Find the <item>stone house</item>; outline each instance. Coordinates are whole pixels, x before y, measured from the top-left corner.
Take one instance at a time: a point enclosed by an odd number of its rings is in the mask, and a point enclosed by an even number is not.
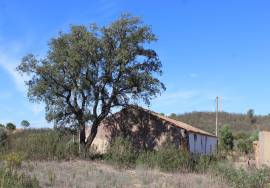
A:
[[[131,106],[121,110],[121,111],[105,119],[99,127],[96,137],[91,147],[99,153],[105,153],[112,139],[118,136],[128,137],[132,142],[135,148],[139,150],[143,149],[156,150],[163,145],[167,141],[171,142],[180,149],[187,149],[190,153],[201,154],[211,154],[215,152],[217,145],[217,137],[212,134],[182,122],[170,118],[138,106]]]

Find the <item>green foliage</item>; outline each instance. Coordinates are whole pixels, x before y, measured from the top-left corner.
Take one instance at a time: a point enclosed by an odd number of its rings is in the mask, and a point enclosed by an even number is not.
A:
[[[5,129],[1,127],[0,128],[0,145],[1,147],[6,143],[7,139],[7,133]]]
[[[30,124],[27,120],[23,120],[21,123],[21,127],[22,126],[26,128],[30,126]]]
[[[140,154],[137,160],[137,165],[141,165],[146,166],[152,168],[156,167],[163,171],[175,171],[180,170],[185,171],[189,170],[190,161],[189,160],[189,154],[186,152],[181,152],[173,146],[166,146],[161,148],[157,151],[146,151]]]
[[[12,123],[7,123],[6,126],[7,129],[10,130],[15,130],[16,129],[16,125]]]
[[[220,131],[220,143],[221,149],[223,149],[227,151],[232,150],[234,145],[234,139],[231,129],[230,130],[229,126],[224,126]]]
[[[178,149],[172,144],[168,143],[168,142],[155,151],[148,151],[148,150],[137,152],[134,149],[131,142],[127,139],[121,137],[117,137],[113,141],[106,157],[107,160],[120,167],[131,167],[136,165],[143,166],[150,168],[157,168],[163,171],[170,172],[180,171],[183,172],[204,172],[208,170],[210,166],[216,163],[218,159],[216,156],[201,156],[191,155],[186,151],[182,151]]]
[[[177,115],[174,113],[173,112],[170,116],[170,118],[177,119]]]
[[[72,139],[72,135],[59,133],[58,131],[48,130],[32,130],[28,129],[21,132],[11,135],[9,142],[8,147],[6,152],[13,152],[11,151],[23,153],[27,159],[39,160],[52,159],[69,159],[73,157],[77,156],[78,152],[75,152],[77,144],[72,144],[68,141]],[[78,146],[77,149],[78,151]]]
[[[243,169],[237,169],[234,167],[229,163],[218,163],[218,164],[214,166],[211,170],[213,175],[222,177],[224,179],[228,182],[231,187],[238,188],[266,188],[268,183],[269,183],[270,177],[270,170],[267,168],[248,170],[250,171],[246,171]]]
[[[23,157],[22,153],[17,153],[14,152],[10,153],[2,157],[1,157],[3,161],[4,159],[7,168],[13,170],[19,168],[20,168],[22,163]]]
[[[36,178],[31,178],[31,177],[24,174],[18,174],[16,171],[0,167],[0,187],[3,188],[40,188],[39,183]]]
[[[136,161],[137,155],[134,148],[132,144],[128,139],[120,137],[116,137],[112,142],[107,155],[106,158],[108,160],[121,167],[130,167],[134,165]]]
[[[250,118],[248,118],[247,114],[242,114],[223,112],[219,112],[219,122],[225,125],[229,125],[233,133],[241,132],[245,131],[244,132],[249,134],[252,132],[257,130],[257,129],[270,131],[270,116],[268,115],[254,115],[255,120],[256,118],[256,123],[252,124],[251,123]],[[215,132],[215,112],[190,112],[192,113],[179,114],[176,119],[207,131],[213,133]]]
[[[249,139],[239,139],[238,142],[237,147],[240,152],[247,154],[252,152],[253,148],[252,141]]]
[[[79,146],[78,142],[73,142],[73,140],[71,140],[66,144],[65,149],[65,154],[71,157],[74,157],[79,156]]]
[[[259,130],[258,129],[254,131],[253,131],[250,136],[250,140],[253,142],[254,141],[259,140]]]
[[[245,133],[246,132],[241,132],[237,133],[234,137],[236,141],[237,145],[237,149],[241,152],[246,154],[254,152],[253,151],[253,141],[258,140],[258,130],[256,130],[249,134]]]
[[[0,123],[0,128],[5,128],[5,125]]]

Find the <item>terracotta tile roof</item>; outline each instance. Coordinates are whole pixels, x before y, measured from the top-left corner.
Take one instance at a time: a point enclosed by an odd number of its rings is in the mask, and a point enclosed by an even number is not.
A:
[[[192,126],[188,124],[178,121],[168,117],[164,116],[160,114],[143,108],[138,106],[132,106],[130,107],[140,109],[142,110],[153,115],[154,116],[155,116],[161,119],[162,120],[166,121],[171,124],[177,127],[187,130],[189,132],[191,132],[205,135],[213,137],[217,137],[216,136],[210,133],[200,129]]]

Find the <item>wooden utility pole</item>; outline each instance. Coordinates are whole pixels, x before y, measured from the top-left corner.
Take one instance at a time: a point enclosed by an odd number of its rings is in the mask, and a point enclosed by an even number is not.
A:
[[[218,137],[218,106],[219,98],[217,95],[216,100],[216,137]]]

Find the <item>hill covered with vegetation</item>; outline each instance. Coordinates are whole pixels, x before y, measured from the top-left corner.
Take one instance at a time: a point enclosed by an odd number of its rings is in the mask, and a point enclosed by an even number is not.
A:
[[[254,110],[250,110],[245,114],[232,113],[224,112],[219,112],[218,116],[219,118],[219,128],[221,128],[225,126],[229,126],[231,130],[235,133],[244,132],[249,133],[258,130],[270,130],[270,116],[268,115],[264,116],[260,115],[254,115]],[[172,118],[178,120],[207,131],[213,133],[215,133],[216,120],[216,113],[214,112],[192,112],[190,113],[178,114],[174,114],[174,113],[169,116]]]

